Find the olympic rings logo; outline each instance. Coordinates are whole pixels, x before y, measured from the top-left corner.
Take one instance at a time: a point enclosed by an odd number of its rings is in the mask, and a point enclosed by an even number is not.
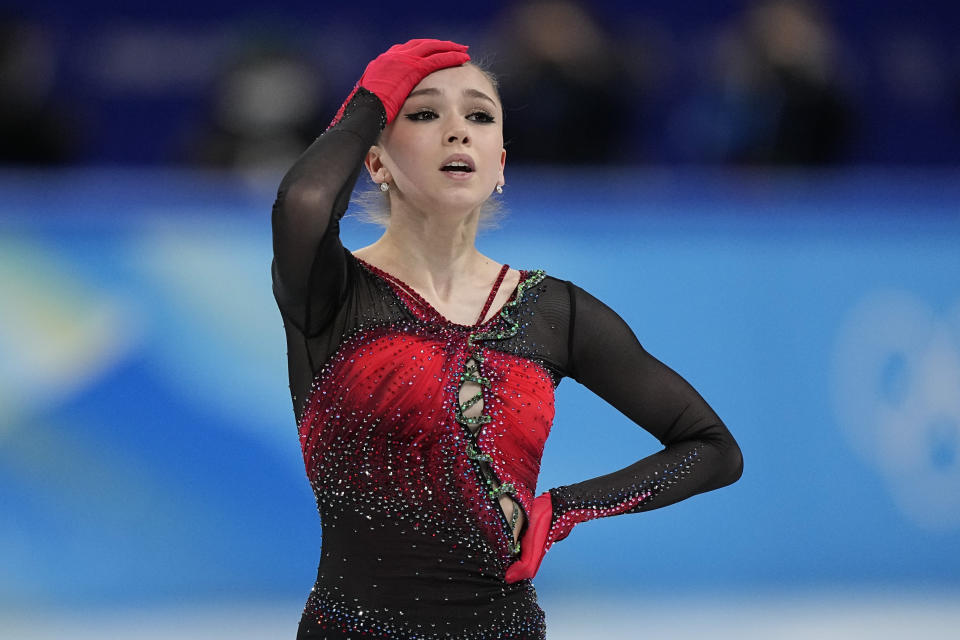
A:
[[[894,502],[908,519],[927,530],[944,531],[960,529],[960,302],[945,313],[937,313],[911,292],[878,291],[860,300],[847,315],[839,331],[833,363],[833,404],[839,422],[854,449],[884,477]]]

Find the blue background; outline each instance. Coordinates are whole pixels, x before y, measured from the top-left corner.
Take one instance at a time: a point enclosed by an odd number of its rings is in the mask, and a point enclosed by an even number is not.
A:
[[[538,268],[580,284],[623,315],[649,350],[688,378],[726,421],[745,451],[745,475],[736,485],[662,510],[586,523],[550,551],[536,581],[552,638],[954,638],[960,628],[960,54],[960,3],[946,0],[823,3],[830,78],[855,119],[831,170],[698,169],[728,137],[759,135],[774,113],[737,111],[737,74],[718,43],[744,30],[752,0],[719,3],[603,0],[588,7],[604,42],[627,64],[631,106],[605,168],[517,168],[524,157],[508,149],[507,219],[478,242],[484,253],[517,267]],[[280,176],[351,89],[365,62],[394,42],[425,35],[458,40],[492,64],[507,62],[518,0],[477,5],[291,2],[269,7],[247,0],[151,4],[15,0],[0,12],[6,69],[0,149],[19,165],[0,168],[0,640],[292,638],[319,559],[320,527],[300,456],[288,391],[281,321],[269,291],[269,211]],[[188,170],[191,146],[217,121],[225,74],[256,51],[286,52],[305,65],[291,98],[315,92],[317,124],[279,158],[258,142],[242,173]],[[558,389],[558,416],[544,458],[540,489],[609,472],[658,449],[657,441],[570,380]],[[379,229],[348,220],[343,240],[354,249],[373,241]],[[64,146],[44,171],[25,168],[46,144]],[[507,140],[529,135],[517,124],[523,104],[507,104]],[[797,27],[781,15],[767,33],[782,46]],[[793,54],[816,53],[821,42],[807,34]],[[274,94],[269,82],[237,103]]]
[[[550,551],[536,581],[549,618],[616,596],[629,602],[776,593],[935,593],[960,604],[960,407],[960,189],[957,172],[876,169],[814,173],[703,171],[515,171],[508,174],[506,219],[479,239],[480,250],[515,267],[540,268],[579,284],[621,313],[647,348],[690,380],[724,419],[744,450],[745,474],[737,485],[661,510],[585,523]],[[281,321],[271,298],[269,216],[276,180],[174,171],[78,170],[41,173],[9,171],[0,175],[0,602],[0,613],[15,621],[22,612],[111,612],[243,602],[276,602],[285,622],[275,636],[289,638],[316,572],[321,530],[302,465],[287,386]],[[558,415],[545,455],[540,489],[604,474],[657,450],[657,441],[571,380],[558,388]],[[357,248],[377,238],[379,228],[349,220],[342,231],[346,246]],[[867,339],[910,312],[923,320],[888,344]]]

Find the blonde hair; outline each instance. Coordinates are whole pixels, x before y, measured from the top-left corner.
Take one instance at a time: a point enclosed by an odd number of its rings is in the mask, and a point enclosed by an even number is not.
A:
[[[381,191],[378,184],[374,183],[368,174],[369,183],[367,187],[356,191],[351,201],[357,207],[357,211],[352,212],[353,216],[362,221],[385,227],[389,224],[390,212],[389,193]],[[480,212],[479,229],[487,229],[496,228],[505,212],[502,201],[491,196],[481,205]],[[484,64],[471,61],[462,65],[473,67],[480,71],[493,87],[497,100],[502,102],[499,92],[499,82],[495,75],[486,68]]]

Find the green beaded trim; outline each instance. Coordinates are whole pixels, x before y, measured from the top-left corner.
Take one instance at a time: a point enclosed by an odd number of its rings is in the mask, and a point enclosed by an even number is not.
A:
[[[478,401],[482,400],[483,396],[482,390],[480,391],[466,401],[460,404],[460,408],[461,412],[465,412],[475,405]]]
[[[483,361],[482,349],[476,342],[484,340],[503,340],[515,336],[519,330],[519,320],[512,317],[527,290],[537,285],[544,279],[546,274],[543,270],[536,270],[518,285],[515,297],[501,309],[499,316],[503,321],[503,328],[480,333],[471,333],[467,340],[469,348],[476,347],[472,355],[467,359],[460,377],[461,384],[457,393],[465,382],[473,382],[489,389],[491,384],[488,378],[480,375],[479,366]],[[493,463],[492,457],[474,446],[477,434],[468,429],[471,439],[468,443],[466,453],[468,458],[476,463],[476,467],[488,489],[488,496],[496,502],[496,506],[508,527],[510,550],[513,555],[519,555],[521,551],[520,541],[514,541],[514,534],[520,514],[520,508],[514,499],[513,509],[509,522],[499,504],[499,498],[504,495],[516,496],[514,485],[510,482],[497,485],[498,480],[489,466]],[[473,418],[467,418],[462,414],[484,397],[482,389],[464,403],[457,402],[455,412],[457,422],[467,427],[491,422],[493,418],[485,413]]]
[[[519,519],[520,511],[518,504],[514,500],[513,505],[513,510],[511,515],[510,526],[511,535],[516,531],[517,523]],[[511,538],[511,551],[514,556],[520,554],[521,549],[519,540],[513,541]]]
[[[504,483],[496,487],[490,488],[489,495],[493,498],[498,499],[505,494],[512,496],[515,496],[515,490],[513,484],[508,482],[509,483]]]
[[[485,453],[480,452],[469,442],[466,450],[468,458],[477,462],[476,467],[483,481],[488,487],[487,493],[490,499],[494,501],[494,506],[503,518],[508,530],[508,535],[511,554],[517,556],[520,552],[520,541],[515,542],[513,537],[520,513],[516,500],[513,501],[513,510],[508,523],[498,499],[503,495],[509,495],[515,498],[516,494],[514,485],[509,482],[497,485],[498,480],[490,467],[479,463],[484,463],[488,465],[493,463],[492,457]]]
[[[470,370],[461,374],[460,379],[461,382],[473,382],[490,389],[490,380],[486,377],[479,375],[476,370]]]
[[[520,513],[520,509],[516,502],[513,502],[513,512],[512,510],[510,525],[511,531],[515,531],[517,522],[518,522]]]
[[[518,285],[516,294],[513,300],[504,305],[500,312],[500,317],[506,322],[506,327],[498,330],[472,334],[468,337],[468,345],[473,346],[477,340],[501,340],[513,337],[519,331],[519,321],[510,316],[516,309],[526,291],[540,283],[546,277],[545,270],[539,269],[532,273],[529,277]]]
[[[493,459],[489,454],[483,452],[476,449],[471,442],[467,447],[467,455],[469,459],[477,461],[485,462],[492,465]]]
[[[491,388],[490,380],[479,373],[479,365],[484,360],[478,347],[474,353],[470,355],[464,365],[464,370],[460,377],[461,383],[457,393],[465,382],[474,382],[484,388]],[[455,413],[455,417],[458,423],[467,426],[475,426],[489,423],[493,420],[489,415],[485,414],[470,418],[466,417],[463,413],[483,399],[482,389],[462,404],[458,401]]]
[[[467,426],[471,426],[487,424],[493,420],[489,415],[482,414],[476,417],[470,418],[463,416],[458,406],[456,413],[456,420],[462,425]]]
[[[486,388],[490,388],[491,384],[488,378],[481,376],[474,371],[468,371],[470,372],[463,373],[460,378],[461,383],[466,382],[474,382]]]

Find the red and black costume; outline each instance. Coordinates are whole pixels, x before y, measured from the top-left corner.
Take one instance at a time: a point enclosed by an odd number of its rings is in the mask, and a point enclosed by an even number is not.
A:
[[[360,87],[335,124],[311,146],[284,177],[274,208],[274,290],[287,334],[290,384],[307,474],[315,492],[322,525],[322,548],[317,580],[306,604],[298,638],[544,638],[544,616],[529,578],[507,582],[507,569],[522,556],[537,564],[547,546],[567,535],[575,524],[594,518],[654,509],[735,481],[743,468],[738,447],[721,420],[686,381],[646,352],[619,315],[578,287],[537,270],[524,271],[508,303],[491,317],[470,327],[449,322],[405,284],[358,259],[341,245],[338,228],[366,153],[385,124],[384,109],[378,97]],[[542,450],[554,416],[554,391],[562,377],[575,378],[658,438],[666,449],[608,475],[552,490],[534,503]],[[514,548],[511,521],[498,499],[510,494],[527,515],[520,549]],[[464,402],[460,388],[470,382],[479,392]],[[545,503],[550,513],[533,513]]]

